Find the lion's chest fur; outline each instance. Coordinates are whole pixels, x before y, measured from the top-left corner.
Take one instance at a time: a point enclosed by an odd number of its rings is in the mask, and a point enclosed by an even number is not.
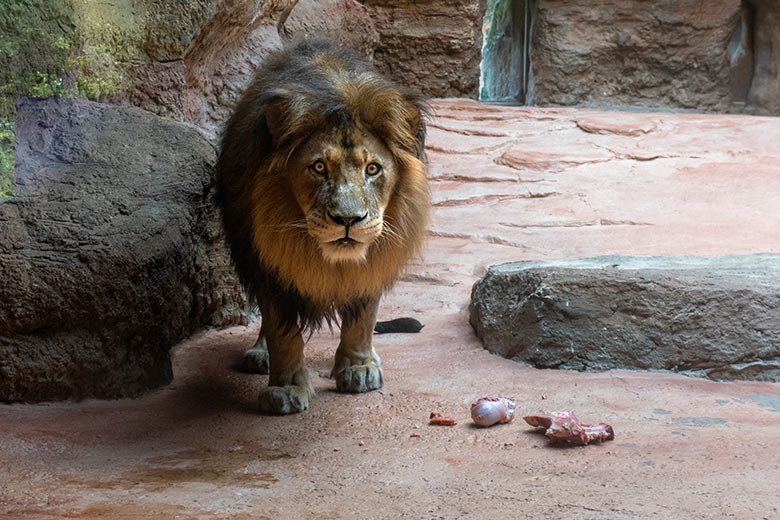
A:
[[[365,261],[331,263],[324,259],[320,250],[311,238],[297,234],[292,237],[282,233],[272,235],[260,232],[255,234],[255,245],[261,264],[275,272],[282,284],[293,287],[305,298],[322,306],[339,305],[370,296],[379,294],[390,287],[403,268],[411,253],[409,248],[397,248],[382,247],[381,244],[371,245]]]
[[[294,225],[303,217],[288,184],[276,175],[261,176],[252,193],[253,243],[260,265],[275,275],[282,286],[294,288],[304,298],[321,307],[338,306],[371,296],[377,295],[390,288],[412,256],[418,252],[422,234],[418,230],[400,241],[381,238],[370,246],[364,261],[343,261],[335,263],[326,260],[315,239],[303,229]],[[390,204],[384,221],[394,227],[398,226],[394,219],[394,204]],[[416,226],[420,226],[425,218],[419,218]]]

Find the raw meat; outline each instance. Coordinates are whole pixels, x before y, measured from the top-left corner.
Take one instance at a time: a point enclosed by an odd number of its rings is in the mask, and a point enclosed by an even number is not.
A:
[[[430,412],[429,423],[430,425],[445,426],[452,426],[457,424],[457,422],[454,418],[447,416],[443,416],[442,414],[435,412]]]
[[[545,434],[552,443],[566,442],[579,445],[585,445],[591,442],[600,442],[614,439],[614,432],[611,426],[603,423],[593,426],[581,422],[572,411],[555,411],[546,416],[527,416],[523,419],[532,426],[546,429]]]
[[[471,415],[474,423],[480,426],[487,427],[499,423],[506,423],[511,422],[514,416],[515,406],[515,402],[502,397],[484,397],[471,404]]]

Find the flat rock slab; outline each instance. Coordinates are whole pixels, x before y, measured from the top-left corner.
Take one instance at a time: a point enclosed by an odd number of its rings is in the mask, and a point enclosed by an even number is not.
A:
[[[767,254],[721,257],[648,257],[610,256],[570,261],[509,263],[491,267],[473,287],[469,320],[488,351],[538,367],[599,371],[620,368],[672,370],[719,380],[748,379],[777,382],[780,378],[780,255]]]

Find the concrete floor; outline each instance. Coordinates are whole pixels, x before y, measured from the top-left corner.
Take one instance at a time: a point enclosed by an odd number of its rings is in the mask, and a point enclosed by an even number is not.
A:
[[[431,125],[429,150],[434,210],[427,252],[381,304],[382,319],[413,315],[426,325],[420,334],[375,336],[385,370],[384,389],[364,395],[340,395],[328,375],[337,336],[325,331],[311,337],[306,357],[317,395],[309,411],[285,418],[258,415],[255,400],[266,379],[237,369],[242,351],[253,343],[258,325],[203,333],[174,348],[174,383],[136,400],[0,406],[0,518],[146,518],[315,519],[360,518],[772,519],[780,517],[780,383],[716,382],[664,373],[617,371],[596,374],[532,369],[484,352],[467,322],[470,286],[487,265],[504,261],[567,258],[605,254],[700,255],[780,252],[780,118],[614,113],[581,110],[484,107],[468,101],[437,101],[438,119]],[[521,420],[483,430],[470,425],[469,404],[477,397],[500,394],[517,400],[519,416],[558,409],[572,409],[586,422],[607,422],[615,428],[616,440],[585,447],[553,448]],[[426,425],[430,410],[454,416],[460,423],[452,428]]]

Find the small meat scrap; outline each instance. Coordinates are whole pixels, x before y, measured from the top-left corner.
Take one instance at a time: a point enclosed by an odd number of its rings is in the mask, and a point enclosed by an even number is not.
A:
[[[471,405],[471,415],[474,423],[480,426],[488,427],[498,423],[507,423],[512,421],[516,405],[514,401],[501,397],[484,397],[479,399]]]
[[[435,412],[430,412],[429,423],[430,425],[445,426],[453,426],[457,424],[457,422],[454,418],[447,416],[443,416],[442,414]]]
[[[546,416],[525,416],[524,419],[529,425],[540,428],[546,428],[545,435],[549,438],[551,443],[558,443],[565,442],[578,445],[586,445],[591,442],[600,442],[614,439],[614,432],[611,426],[603,423],[593,426],[583,423],[578,419],[573,411],[555,411]]]

